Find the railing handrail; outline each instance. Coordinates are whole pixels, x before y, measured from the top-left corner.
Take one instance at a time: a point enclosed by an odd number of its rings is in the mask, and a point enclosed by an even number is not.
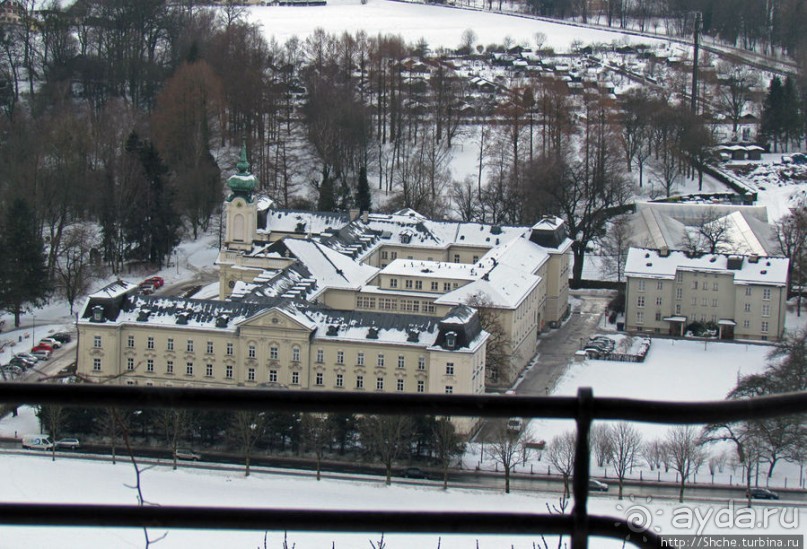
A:
[[[258,389],[146,387],[81,384],[60,384],[0,383],[0,403],[42,403],[63,405],[138,408],[240,409],[342,413],[410,414],[479,417],[509,417],[571,419],[576,422],[577,431],[572,489],[574,504],[571,514],[470,513],[413,511],[407,512],[216,508],[210,507],[35,504],[0,504],[0,524],[24,524],[94,526],[153,526],[181,528],[336,531],[492,533],[534,534],[540,532],[551,534],[571,533],[571,548],[586,549],[589,535],[597,535],[628,540],[642,547],[659,547],[660,539],[654,532],[630,525],[622,518],[589,515],[587,509],[590,458],[589,437],[593,420],[620,420],[674,424],[703,424],[807,413],[807,392],[791,393],[742,400],[703,402],[666,402],[593,396],[591,388],[580,388],[576,397],[535,397],[508,395],[453,395],[352,393]]]

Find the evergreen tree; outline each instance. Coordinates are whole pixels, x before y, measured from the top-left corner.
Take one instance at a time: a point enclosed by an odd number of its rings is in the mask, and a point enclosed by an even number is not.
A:
[[[0,255],[3,259],[0,263],[0,306],[14,314],[15,328],[20,326],[20,317],[26,305],[38,306],[44,301],[49,291],[44,244],[33,210],[23,198],[18,197],[11,202],[5,213],[0,233]]]
[[[335,201],[334,182],[330,175],[328,168],[324,166],[322,173],[322,179],[319,190],[319,198],[317,207],[319,211],[335,211]]]
[[[361,166],[359,174],[356,201],[356,205],[360,211],[364,212],[366,211],[370,211],[371,207],[371,197],[366,166]]]
[[[767,95],[764,104],[761,123],[761,130],[766,139],[773,141],[774,147],[774,151],[776,151],[781,140],[783,131],[785,124],[784,119],[784,90],[780,77],[774,77],[771,81]]]
[[[782,121],[783,125],[782,130],[786,149],[792,142],[797,144],[801,137],[802,128],[801,121],[801,115],[799,101],[799,95],[795,81],[790,75],[785,79],[782,96]]]

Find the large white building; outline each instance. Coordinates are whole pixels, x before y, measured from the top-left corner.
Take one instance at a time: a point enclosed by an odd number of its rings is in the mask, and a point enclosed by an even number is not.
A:
[[[679,251],[630,248],[626,264],[625,327],[627,331],[656,333],[683,336],[687,325],[694,322],[713,325],[721,339],[779,340],[784,333],[789,260],[784,257],[766,257],[757,255],[695,254]]]

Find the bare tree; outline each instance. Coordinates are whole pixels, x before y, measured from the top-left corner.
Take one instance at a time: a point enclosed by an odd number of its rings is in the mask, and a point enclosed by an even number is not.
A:
[[[525,429],[517,430],[508,427],[505,420],[498,420],[493,435],[493,440],[488,443],[485,449],[489,457],[502,466],[505,476],[505,493],[510,493],[510,478],[513,467],[521,460],[526,447],[522,440],[526,435]]]
[[[321,463],[324,451],[331,439],[331,425],[326,415],[309,413],[302,415],[301,422],[302,436],[305,444],[309,451],[313,451],[316,458],[316,480],[321,480]]]
[[[732,132],[736,140],[739,122],[746,110],[746,106],[751,102],[752,88],[758,84],[758,79],[751,69],[729,63],[719,63],[718,68],[718,77],[722,81],[719,87],[718,101],[719,107],[732,124]]]
[[[797,289],[797,316],[801,316],[802,289],[807,281],[807,206],[800,206],[793,209],[776,223],[776,237],[781,253],[790,259],[789,268],[789,277],[791,288]]]
[[[512,355],[508,338],[503,325],[501,310],[496,308],[488,296],[480,293],[470,296],[465,300],[467,305],[476,309],[482,328],[490,334],[486,348],[486,379],[491,383],[508,383],[513,375],[512,366]]]
[[[56,441],[58,440],[59,434],[69,414],[69,410],[60,405],[43,405],[39,407],[37,414],[42,425],[48,432],[51,437],[53,443],[51,449],[52,461],[55,461],[56,447]]]
[[[433,432],[436,456],[439,462],[441,468],[443,479],[443,489],[446,490],[448,486],[448,473],[452,460],[464,453],[465,445],[462,437],[458,435],[454,426],[450,419],[445,417],[436,420],[433,428]]]
[[[86,224],[77,224],[66,228],[62,243],[62,250],[56,264],[56,276],[61,290],[69,304],[71,317],[73,313],[74,302],[78,297],[86,294],[93,279],[93,270],[90,260],[90,251],[97,246],[97,230]]]
[[[590,438],[592,450],[598,467],[603,467],[610,458],[612,440],[609,425],[599,423],[592,426]]]
[[[688,228],[685,236],[680,244],[685,250],[695,254],[704,253],[716,254],[730,252],[730,226],[728,220],[713,208],[709,208],[699,215],[697,223],[693,226]]]
[[[371,415],[363,418],[360,425],[361,437],[368,452],[379,457],[386,468],[386,477],[385,481],[387,485],[391,485],[392,467],[394,461],[402,455],[408,448],[408,443],[412,429],[412,420],[407,416],[379,416]]]
[[[631,231],[630,218],[628,215],[625,215],[614,218],[606,234],[600,240],[601,245],[604,270],[608,275],[616,277],[617,282],[622,282],[628,251],[630,247]]]
[[[642,449],[642,456],[652,471],[656,469],[660,469],[663,461],[665,452],[664,441],[660,439],[654,439],[645,444]]]
[[[614,467],[618,482],[619,490],[618,499],[623,499],[623,488],[624,480],[628,474],[637,463],[642,446],[642,437],[638,430],[630,424],[625,422],[619,422],[610,428],[609,432],[611,440],[610,451],[610,460]]]
[[[267,420],[264,412],[260,412],[239,410],[233,414],[231,423],[232,433],[239,445],[244,456],[245,464],[245,476],[249,476],[250,472],[250,464],[252,453],[257,442],[263,437]]]
[[[670,461],[671,468],[679,474],[679,502],[683,502],[685,486],[686,481],[697,471],[704,461],[705,457],[698,429],[690,425],[673,427],[668,431],[665,445]]]
[[[573,473],[576,439],[576,434],[571,431],[567,431],[554,437],[549,445],[547,456],[550,463],[563,476],[564,490],[564,497],[569,497],[570,493],[570,479]]]

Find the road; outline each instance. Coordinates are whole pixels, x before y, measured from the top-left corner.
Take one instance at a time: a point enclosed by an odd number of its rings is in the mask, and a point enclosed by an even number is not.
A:
[[[607,295],[585,293],[578,295],[578,299],[574,300],[573,311],[569,318],[560,328],[549,331],[541,336],[538,351],[531,364],[519,377],[513,390],[517,395],[532,396],[548,395],[552,393],[558,381],[570,364],[576,352],[589,337],[594,333],[611,297]],[[504,420],[498,419],[485,420],[473,440],[481,442],[493,440],[497,431],[501,428]]]

